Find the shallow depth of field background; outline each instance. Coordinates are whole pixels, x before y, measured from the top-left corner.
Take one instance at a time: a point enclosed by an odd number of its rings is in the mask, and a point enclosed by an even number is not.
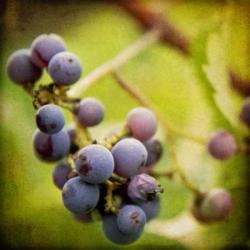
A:
[[[13,1],[6,1],[3,28],[1,91],[1,160],[2,164],[1,185],[1,233],[6,245],[15,248],[25,247],[44,248],[120,249],[107,240],[102,232],[101,223],[87,224],[78,223],[63,206],[60,191],[53,185],[51,175],[54,165],[40,162],[34,157],[32,147],[32,136],[36,127],[34,117],[35,111],[32,106],[31,99],[20,87],[10,82],[5,73],[5,63],[9,55],[17,49],[29,46],[34,38],[42,33],[57,33],[64,38],[70,51],[77,54],[81,59],[84,69],[83,78],[99,65],[116,55],[139,37],[142,33],[141,27],[129,16],[117,7],[94,1]],[[228,123],[215,106],[213,96],[213,90],[201,67],[207,63],[208,41],[212,40],[209,55],[217,63],[218,50],[225,46],[226,55],[223,62],[245,77],[250,77],[249,47],[250,5],[248,1],[144,1],[169,14],[172,21],[176,26],[192,39],[194,57],[185,57],[174,49],[158,43],[153,46],[125,65],[122,70],[125,76],[143,92],[166,116],[172,124],[192,134],[208,137],[215,128],[228,127]],[[224,223],[207,226],[200,226],[187,215],[192,199],[190,192],[186,190],[176,177],[173,181],[159,179],[166,190],[162,196],[161,211],[157,219],[147,226],[144,235],[136,242],[125,249],[223,249],[227,246],[243,245],[247,238],[247,212],[246,186],[247,182],[247,163],[239,155],[226,162],[217,162],[210,157],[202,146],[179,138],[177,145],[179,160],[187,175],[204,190],[216,186],[222,186],[231,189],[235,202],[235,208],[230,220]],[[104,136],[111,130],[123,122],[128,111],[138,104],[121,90],[111,77],[107,75],[87,92],[85,96],[96,96],[105,104],[106,114],[104,122],[96,128],[91,130],[97,137]],[[156,168],[164,170],[170,166],[165,142],[164,156]],[[51,80],[45,71],[41,82],[47,83]],[[236,97],[235,105],[236,109],[240,108],[241,99]],[[221,67],[220,58],[218,64],[214,67],[215,73]],[[158,137],[163,140],[163,132],[160,127]],[[213,35],[216,39],[223,43],[213,42]],[[169,220],[174,224],[172,232]],[[66,113],[70,124],[70,114]]]

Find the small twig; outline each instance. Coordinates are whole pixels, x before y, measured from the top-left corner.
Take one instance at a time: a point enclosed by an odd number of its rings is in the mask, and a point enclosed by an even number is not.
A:
[[[69,96],[74,97],[78,97],[82,95],[86,89],[87,89],[104,76],[112,72],[116,69],[120,67],[133,58],[149,47],[151,46],[160,39],[161,35],[161,33],[158,29],[154,29],[154,30],[148,32],[141,37],[130,46],[120,53],[114,58],[112,60],[108,61],[97,68],[81,81],[78,82],[68,93]]]
[[[124,126],[122,130],[117,134],[110,137],[106,138],[102,144],[109,149],[113,149],[111,148],[118,142],[125,136],[128,136],[130,133],[129,128],[128,130],[127,126]]]
[[[175,173],[173,170],[169,170],[171,171],[161,171],[163,172],[150,171],[149,174],[150,175],[156,178],[161,177],[168,177],[166,178],[172,179]]]
[[[77,135],[76,141],[77,145],[81,148],[86,146],[92,143],[93,140],[91,135],[88,129],[84,126],[79,123],[77,118],[74,114],[73,117],[74,120],[76,125]]]
[[[113,203],[113,192],[117,187],[117,185],[109,180],[107,181],[106,182],[107,190],[107,194],[105,198],[106,201],[105,206],[105,212],[109,213],[110,212],[116,214],[117,214],[119,210]]]

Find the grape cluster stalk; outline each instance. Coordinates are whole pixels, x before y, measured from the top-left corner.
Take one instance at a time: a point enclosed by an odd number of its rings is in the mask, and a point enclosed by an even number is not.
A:
[[[96,213],[102,221],[104,234],[111,241],[117,244],[129,244],[140,238],[147,223],[156,217],[160,209],[160,200],[164,190],[157,178],[163,176],[168,177],[179,176],[182,182],[194,195],[191,213],[199,222],[205,224],[223,221],[229,218],[233,207],[233,200],[230,192],[222,187],[216,187],[204,192],[200,190],[183,172],[178,160],[174,146],[176,137],[183,137],[201,144],[207,147],[207,151],[214,159],[222,161],[229,159],[242,151],[235,137],[230,131],[218,130],[209,139],[199,138],[188,134],[172,126],[161,112],[138,90],[125,79],[119,70],[124,63],[157,40],[160,36],[159,30],[154,30],[138,41],[122,54],[92,73],[81,82],[80,80],[83,71],[80,59],[68,50],[65,41],[57,34],[42,34],[33,41],[29,49],[21,49],[10,55],[7,64],[7,72],[10,79],[15,83],[23,87],[33,98],[33,104],[36,111],[35,120],[37,127],[33,137],[33,146],[35,154],[40,161],[57,163],[51,177],[56,187],[61,190],[63,204],[76,220],[87,223],[95,222]],[[87,128],[99,125],[103,120],[106,112],[103,103],[94,97],[79,98],[72,94],[72,86],[79,81],[75,88],[81,92],[107,73],[112,73],[118,84],[130,95],[137,100],[140,105],[128,112],[123,128],[119,131],[112,132],[101,141],[97,141]],[[155,137],[159,122],[166,130],[166,140],[170,148],[170,154],[173,164],[171,172],[158,173],[155,168],[163,153],[162,142]],[[249,127],[250,103],[247,99],[240,114],[240,119]],[[53,82],[46,84],[37,83],[46,69]],[[65,127],[66,121],[63,109],[69,110],[72,114],[72,125]]]

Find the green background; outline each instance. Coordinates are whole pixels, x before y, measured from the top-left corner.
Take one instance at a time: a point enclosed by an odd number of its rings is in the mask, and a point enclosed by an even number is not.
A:
[[[40,162],[34,157],[32,147],[32,136],[36,127],[34,117],[35,111],[31,103],[31,98],[18,86],[10,82],[5,71],[6,60],[11,53],[20,48],[29,47],[33,39],[41,33],[57,33],[65,39],[69,50],[80,57],[84,68],[83,77],[105,61],[112,58],[143,34],[140,26],[120,8],[96,1],[6,1],[3,17],[3,28],[1,90],[1,160],[2,164],[1,185],[1,198],[2,204],[1,219],[2,235],[7,246],[12,247],[50,248],[119,249],[105,238],[102,232],[101,223],[83,224],[76,222],[62,204],[60,191],[53,185],[51,177],[53,166]],[[228,86],[222,73],[227,65],[245,78],[250,77],[249,47],[250,6],[247,1],[183,1],[144,1],[168,14],[172,22],[192,40],[192,57],[185,57],[173,48],[157,43],[126,64],[122,70],[125,76],[134,84],[163,112],[172,124],[191,134],[207,138],[217,128],[226,128],[237,133],[239,139],[246,131],[238,122],[236,114],[239,110],[242,99],[234,94]],[[204,146],[179,138],[176,147],[178,158],[186,174],[203,190],[217,186],[222,186],[232,190],[235,203],[235,207],[230,220],[224,223],[207,226],[196,224],[196,231],[183,236],[172,238],[164,235],[164,227],[170,221],[176,222],[179,214],[189,217],[189,209],[192,199],[191,195],[177,178],[171,181],[164,179],[160,180],[165,189],[162,199],[160,215],[138,241],[127,248],[136,249],[221,249],[225,246],[230,246],[245,243],[247,239],[247,217],[248,211],[246,193],[248,166],[245,157],[237,156],[225,162],[217,162],[208,155]],[[106,114],[104,122],[96,128],[90,130],[98,137],[104,136],[113,128],[123,123],[128,111],[138,104],[121,90],[111,76],[106,76],[88,91],[84,96],[96,96],[105,104]],[[167,141],[164,145],[164,156],[156,168],[164,170],[169,168],[171,161],[167,155]],[[205,74],[202,67],[207,64],[209,71],[216,79],[208,81],[209,73]],[[40,82],[46,83],[51,80],[45,71]],[[160,126],[157,137],[163,140],[164,131]],[[218,58],[222,49],[226,57]],[[218,93],[219,103],[214,98],[214,93]],[[71,115],[67,113],[68,123]],[[182,231],[182,224],[178,230]]]

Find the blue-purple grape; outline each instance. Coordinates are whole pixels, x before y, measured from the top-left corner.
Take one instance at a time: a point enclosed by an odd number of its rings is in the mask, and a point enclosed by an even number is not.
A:
[[[233,208],[233,202],[231,194],[227,190],[220,188],[214,188],[208,192],[203,195],[203,197],[198,197],[198,200],[195,200],[194,205],[192,209],[192,212],[195,218],[201,222],[205,223],[209,223],[213,222],[222,221],[228,218]]]
[[[232,134],[226,131],[218,131],[212,136],[208,144],[208,150],[211,155],[215,158],[219,160],[226,160],[228,159],[237,152],[238,148],[238,146],[236,140]]]
[[[157,127],[157,120],[155,114],[150,110],[146,108],[140,107],[139,107],[132,110],[128,113],[127,120],[127,125],[131,132],[133,136],[134,137],[138,139],[138,140],[145,141],[149,139],[156,133]]]
[[[36,123],[38,128],[43,132],[49,134],[54,134],[60,131],[64,127],[65,121],[64,114],[61,109],[57,106],[53,104],[48,104],[39,108],[36,114]]]
[[[132,243],[139,239],[143,231],[137,232],[138,233],[126,234],[122,233],[118,228],[117,223],[117,217],[114,215],[108,215],[103,217],[103,231],[105,235],[111,242],[121,245],[131,244]]]
[[[161,186],[157,180],[151,176],[143,173],[143,174],[136,175],[132,177],[128,185],[127,193],[131,200],[135,202],[140,202],[153,200],[159,192],[163,192],[163,190]]]
[[[14,82],[21,85],[26,85],[30,83],[33,84],[40,78],[42,74],[42,70],[38,67],[32,62],[29,49],[20,49],[15,52],[8,58],[7,65],[7,72],[10,79]]]
[[[66,129],[66,130],[69,136],[70,140],[71,143],[75,143],[77,138],[77,132],[74,124],[72,124],[67,128]]]
[[[60,160],[66,156],[68,154],[70,146],[70,142],[69,137],[66,131],[64,129],[59,132],[55,134],[49,135],[40,131],[36,131],[36,132],[33,138],[33,145],[36,156],[40,159],[44,161],[51,162]]]
[[[139,233],[143,230],[146,223],[146,217],[145,213],[139,206],[133,205],[125,205],[120,209],[118,214],[117,217],[117,224],[118,228],[122,233],[127,234],[135,234]]]
[[[77,171],[82,180],[91,183],[102,183],[106,181],[112,175],[114,168],[114,160],[112,155],[110,151],[103,146],[96,144],[92,144],[94,145],[89,145],[85,147],[78,152],[77,157],[75,162]]]
[[[80,79],[82,72],[82,68],[81,63],[78,57],[75,55],[69,52],[61,52],[57,54],[50,60],[48,67],[48,71],[49,73],[56,85],[63,86],[70,85],[76,82]]]
[[[147,152],[145,146],[139,141],[133,138],[125,138],[120,141],[113,147],[112,152],[115,162],[115,172],[119,175],[126,178],[130,178],[131,177],[138,174],[140,172],[140,168],[144,166],[146,162],[147,158]]]
[[[72,169],[69,163],[65,162],[61,162],[57,164],[53,172],[53,181],[56,186],[60,189],[62,189],[64,185],[68,180],[68,178],[70,174],[72,171]]]
[[[85,126],[90,127],[97,125],[103,120],[104,114],[104,107],[102,103],[100,101],[95,98],[94,98],[89,97],[84,99],[80,102],[78,112],[77,111],[77,116],[79,123]]]
[[[65,43],[61,37],[55,34],[42,34],[37,37],[32,43],[31,48],[31,54],[32,60],[38,67],[42,68],[47,67],[49,63],[53,56],[60,52],[66,51],[66,47]]]
[[[144,141],[144,146],[145,146],[148,153],[147,162],[146,161],[146,166],[151,166],[157,163],[161,157],[163,149],[162,150],[162,146],[159,140],[152,138],[145,142]]]
[[[75,177],[68,180],[63,187],[62,192],[62,197],[64,205],[67,209],[73,213],[78,214],[84,214],[88,213],[93,210],[96,206],[99,200],[100,193],[99,192],[99,187],[96,185],[90,184],[85,182],[80,179],[80,177]]]
[[[154,197],[156,198],[151,201],[140,202],[136,203],[136,204],[142,208],[146,215],[147,221],[149,221],[155,218],[158,214],[160,210],[160,201],[159,197]]]

